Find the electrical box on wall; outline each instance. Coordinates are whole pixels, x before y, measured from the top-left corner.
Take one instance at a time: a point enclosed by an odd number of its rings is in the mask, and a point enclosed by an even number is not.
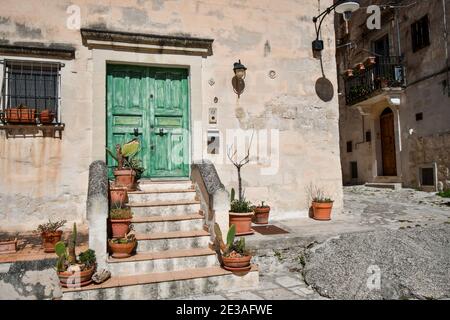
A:
[[[217,108],[209,108],[209,124],[217,124]]]

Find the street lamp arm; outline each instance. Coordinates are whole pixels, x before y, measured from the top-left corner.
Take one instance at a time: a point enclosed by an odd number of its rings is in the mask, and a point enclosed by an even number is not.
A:
[[[338,1],[338,2],[334,4],[326,9],[316,17],[313,17],[313,22],[315,23],[316,27],[316,40],[318,40],[322,24],[326,16],[332,12],[340,3],[340,1]],[[317,28],[317,22],[320,18],[319,26]]]

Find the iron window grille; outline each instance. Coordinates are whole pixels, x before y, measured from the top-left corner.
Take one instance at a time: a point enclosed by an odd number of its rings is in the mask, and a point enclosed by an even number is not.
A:
[[[3,60],[3,78],[1,93],[1,108],[0,119],[5,124],[13,124],[18,123],[35,124],[39,123],[44,124],[58,125],[61,124],[60,110],[61,102],[60,91],[61,93],[61,69],[64,65],[58,62],[35,61],[21,60]]]
[[[411,29],[412,45],[413,52],[416,52],[425,47],[429,46],[430,44],[429,26],[429,22],[428,15],[426,15],[419,20],[411,25]]]

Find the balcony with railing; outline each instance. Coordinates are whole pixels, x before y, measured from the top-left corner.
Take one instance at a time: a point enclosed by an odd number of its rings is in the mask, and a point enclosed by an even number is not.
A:
[[[402,88],[406,86],[405,75],[405,69],[400,57],[392,56],[379,56],[381,57],[376,57],[374,63],[366,65],[363,69],[357,69],[353,71],[353,74],[347,74],[345,80],[345,85],[346,101],[347,105],[354,105],[358,103],[380,94],[385,90],[391,88]]]

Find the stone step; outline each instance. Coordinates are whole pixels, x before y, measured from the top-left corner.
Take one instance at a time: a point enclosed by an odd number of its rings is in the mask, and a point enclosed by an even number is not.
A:
[[[207,267],[218,265],[218,260],[214,251],[208,248],[197,248],[195,249],[173,250],[158,252],[139,252],[135,255],[124,259],[115,259],[111,257],[108,259],[109,269],[115,276],[135,274],[142,274],[154,272],[163,272],[176,271],[186,269],[191,269]]]
[[[63,300],[113,300],[162,299],[196,295],[207,293],[211,293],[224,290],[237,289],[243,290],[256,288],[259,283],[259,275],[257,265],[252,265],[251,271],[245,273],[235,274],[218,266],[190,269],[168,272],[123,276],[113,276],[105,282],[99,285],[92,284],[81,288],[67,288],[63,289]]]
[[[400,190],[402,189],[402,183],[366,183],[365,185],[366,187],[379,188],[385,189]]]
[[[136,252],[154,252],[168,250],[203,248],[207,248],[210,241],[210,234],[204,230],[195,230],[191,231],[182,231],[166,232],[146,234],[136,234],[136,238],[138,241]]]
[[[145,203],[150,202],[173,201],[191,201],[196,200],[196,191],[193,189],[175,189],[177,190],[166,191],[168,190],[160,191],[142,191],[128,192],[129,203]]]
[[[140,217],[133,218],[132,221],[134,227],[134,231],[138,233],[170,232],[173,231],[183,231],[202,230],[204,223],[203,219],[204,219],[203,215],[199,213],[194,213],[193,214],[181,215]]]
[[[195,189],[191,180],[174,180],[160,181],[142,180],[142,178],[139,182],[139,189],[142,191],[164,191],[179,190],[183,189],[186,190]]]
[[[185,200],[181,200],[177,201],[161,201],[138,203],[134,203],[128,204],[132,211],[134,217],[145,217],[158,215],[159,216],[178,215],[185,214],[189,214],[193,212],[198,212],[200,209],[200,201],[196,200],[187,201]]]
[[[400,183],[402,182],[402,178],[397,176],[376,176],[373,182],[376,183]]]

